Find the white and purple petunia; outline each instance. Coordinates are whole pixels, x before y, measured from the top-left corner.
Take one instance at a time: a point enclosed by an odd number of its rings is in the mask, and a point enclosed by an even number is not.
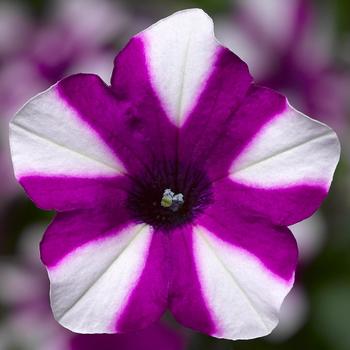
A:
[[[287,227],[311,215],[320,205],[328,191],[339,156],[339,141],[331,129],[293,109],[282,95],[254,84],[245,63],[215,40],[212,20],[202,10],[194,9],[179,12],[157,23],[134,37],[116,58],[110,87],[97,76],[89,74],[70,76],[28,102],[12,121],[10,138],[15,174],[27,193],[40,208],[58,211],[57,216],[47,230],[41,244],[41,257],[48,270],[51,283],[51,304],[56,319],[67,328],[79,333],[116,333],[144,328],[156,321],[168,308],[183,325],[219,338],[246,339],[266,335],[276,326],[281,303],[293,284],[297,255],[295,239]]]

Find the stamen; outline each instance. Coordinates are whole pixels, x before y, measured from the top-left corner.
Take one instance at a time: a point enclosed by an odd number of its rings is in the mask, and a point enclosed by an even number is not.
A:
[[[169,189],[165,189],[161,202],[161,206],[165,207],[166,208],[171,207],[174,195],[174,193]]]
[[[175,195],[176,194],[170,190],[172,189],[165,189],[163,195],[161,202],[161,206],[165,208],[168,208],[174,212],[178,211],[178,210],[184,203],[184,197],[182,193],[179,193]]]

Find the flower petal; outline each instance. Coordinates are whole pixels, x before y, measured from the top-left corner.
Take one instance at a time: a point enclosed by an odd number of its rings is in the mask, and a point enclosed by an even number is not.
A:
[[[277,315],[282,302],[292,286],[297,262],[297,247],[295,239],[287,227],[277,226],[271,223],[270,219],[258,214],[242,205],[240,201],[230,190],[231,179],[215,182],[213,187],[214,199],[213,204],[208,207],[203,215],[198,217],[194,230],[194,242],[195,260],[204,297],[216,326],[214,336],[232,339],[246,339],[258,337],[268,334],[277,325],[278,319]]]
[[[333,130],[323,124],[309,118],[287,104],[283,112],[274,118],[260,130],[250,143],[233,163],[230,169],[230,178],[238,182],[262,188],[276,188],[303,184],[318,185],[328,190],[332,179],[335,168],[339,160],[340,150],[339,140]]]
[[[287,104],[284,110],[261,128],[261,129],[233,162],[229,171],[229,178],[236,183],[229,186],[228,191],[235,196],[240,204],[268,217],[277,224],[284,225],[291,225],[311,215],[321,204],[329,189],[335,169],[339,159],[340,149],[339,142],[335,133],[325,125],[315,121],[298,112]]]
[[[120,123],[121,130],[125,136],[125,142],[136,150],[136,154],[142,154],[143,158],[146,157],[152,161],[163,159],[168,160],[174,157],[176,152],[177,130],[167,117],[155,90],[153,89],[147,64],[145,43],[139,36],[133,38],[123,50],[117,56],[114,63],[115,67],[111,79],[112,88],[117,99],[127,106],[125,116],[123,121],[124,125]]]
[[[259,87],[252,84],[246,92],[242,100],[243,90],[233,106],[235,108],[230,109],[230,103],[235,100],[233,96],[222,94],[225,95],[228,101],[226,107],[221,112],[225,119],[221,119],[221,113],[216,114],[215,110],[220,111],[220,107],[216,105],[214,111],[209,111],[217,116],[211,120],[209,114],[205,121],[209,126],[207,130],[201,127],[202,133],[206,135],[202,139],[201,134],[195,136],[194,140],[199,140],[197,145],[192,145],[194,156],[194,160],[200,161],[200,164],[206,168],[209,177],[213,180],[227,176],[230,167],[233,161],[242,151],[261,128],[268,122],[283,111],[285,104],[285,100],[283,96],[269,89]],[[215,125],[216,117],[221,122]],[[186,143],[186,138],[182,136],[182,140]],[[224,101],[222,101],[221,106],[224,105]],[[227,72],[224,76],[229,75]],[[186,131],[187,124],[184,128]],[[185,155],[185,147],[183,152]]]
[[[171,242],[170,246],[171,266],[172,266],[170,278],[169,293],[169,307],[176,320],[185,326],[209,334],[215,334],[216,330],[216,326],[208,309],[198,277],[196,264],[194,260],[194,235],[191,227],[184,227],[172,232],[170,236]]]
[[[12,156],[16,176],[19,180],[24,175],[38,175],[102,176],[115,176],[123,173],[123,167],[118,158],[113,154],[99,137],[61,97],[58,92],[57,85],[30,100],[16,115],[10,125],[10,140]]]
[[[279,188],[262,188],[238,183],[228,179],[223,179],[215,182],[214,187],[216,207],[220,207],[220,211],[229,215],[233,212],[237,211],[253,217],[262,217],[277,225],[283,225],[288,226],[300,221],[312,215],[321,204],[327,194],[327,190],[319,186],[305,184],[288,186]]]
[[[128,299],[122,312],[119,316],[116,323],[116,331],[119,332],[133,331],[145,328],[152,324],[160,318],[165,311],[168,305],[168,288],[169,270],[168,257],[169,245],[167,233],[157,231],[153,231],[151,242],[148,249],[147,260],[138,281]]]
[[[209,16],[199,9],[192,9],[178,12],[160,21],[136,36],[145,44],[145,56],[152,85],[171,121],[178,126],[182,125],[198,97],[215,61],[219,45],[215,39],[212,21]]]
[[[75,332],[84,333],[114,333],[116,320],[123,311],[126,303],[142,273],[146,260],[152,236],[151,229],[143,224],[129,226],[121,230],[112,229],[113,234],[90,242],[76,249],[53,266],[47,267],[51,284],[51,305],[56,319],[64,326]],[[44,243],[41,250],[45,256],[46,247]],[[71,231],[72,235],[77,232]]]
[[[215,225],[219,232],[219,236],[203,226],[196,226],[194,230],[194,253],[200,282],[203,290],[203,294],[216,326],[216,332],[211,334],[219,338],[236,339],[251,339],[269,334],[278,322],[277,314],[284,298],[292,286],[294,278],[293,272],[287,280],[271,272],[256,255],[245,249],[238,247],[235,243],[236,238],[250,232],[239,226],[233,226],[230,231],[235,238],[230,240],[220,238],[220,224]],[[265,254],[272,253],[277,260],[277,264],[285,263],[290,267],[290,259],[285,261],[281,256],[285,256],[287,252],[279,253],[279,249],[283,250],[287,247],[280,246],[272,239],[278,235],[271,235],[265,230],[259,230],[255,236],[265,237]],[[296,246],[294,245],[290,254],[294,255],[293,264],[294,269],[296,262]],[[272,245],[277,252],[273,253]],[[253,245],[259,244],[253,241]]]
[[[120,175],[124,172],[123,166],[119,160],[100,138],[60,96],[57,85],[31,99],[16,115],[10,126],[10,141],[14,168],[16,177],[36,204],[41,208],[63,210],[95,206],[112,195],[119,193],[122,183]],[[113,189],[113,193],[108,193]]]
[[[44,237],[41,243],[41,258],[44,264],[50,268],[54,267],[70,254],[90,242],[106,238],[113,236],[130,225],[132,221],[128,212],[122,202],[115,201],[110,203],[109,209],[103,208],[84,210],[80,210],[58,213],[45,232]]]
[[[281,303],[293,284],[295,267],[297,262],[297,250],[295,240],[288,229],[274,227],[264,222],[260,222],[253,224],[248,221],[244,222],[238,218],[234,221],[227,220],[232,227],[227,228],[221,225],[222,216],[217,221],[206,215],[192,229],[188,227],[176,230],[171,236],[171,257],[172,267],[171,282],[169,288],[169,306],[175,318],[184,325],[219,338],[236,339],[245,339],[258,337],[270,333],[277,323],[277,314]]]
[[[272,224],[270,220],[245,210],[236,202],[227,198],[224,193],[220,197],[216,196],[215,204],[209,207],[204,214],[197,220],[197,224],[204,227],[224,241],[255,256],[265,268],[278,277],[287,281],[291,280],[293,276],[297,259],[297,247],[296,240],[287,227]]]
[[[197,9],[192,9],[178,12],[164,19],[152,26],[141,34],[146,42],[148,62],[151,78],[156,90],[160,97],[170,118],[175,125],[179,126],[183,124],[188,113],[199,94],[212,66],[217,54],[218,44],[215,39],[213,27],[213,23],[210,17],[201,10]]]

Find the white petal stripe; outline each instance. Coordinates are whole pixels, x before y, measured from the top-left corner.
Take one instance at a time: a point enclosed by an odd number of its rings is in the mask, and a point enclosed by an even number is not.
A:
[[[223,241],[201,226],[196,226],[193,233],[195,260],[204,297],[218,330],[214,336],[229,339],[249,339],[269,334],[279,321],[277,315],[284,298],[292,287],[294,276],[291,281],[286,282],[266,269],[256,257],[245,251]]]
[[[16,115],[10,126],[10,133],[11,151],[16,177],[19,178],[24,175],[60,175],[95,176],[103,175],[107,176],[119,174],[124,171],[122,164],[98,136],[77,114],[74,110],[65,103],[59,95],[54,86],[30,100]]]
[[[170,118],[173,123],[178,126],[182,125],[201,92],[206,80],[211,72],[212,66],[216,56],[218,45],[214,35],[213,22],[209,16],[201,10],[197,9],[180,11],[158,22],[140,34],[146,45],[146,57],[153,86]]]
[[[114,236],[89,243],[79,248],[70,254],[56,266],[48,269],[51,286],[51,303],[55,318],[64,326],[77,333],[115,333],[116,320],[121,313],[144,268],[152,235],[151,229],[143,223],[128,228]]]
[[[336,134],[327,126],[304,115],[288,105],[287,110],[274,118],[271,122],[264,126],[247,147],[233,163],[230,170],[230,178],[235,181],[259,187],[270,188],[301,184],[317,184],[328,188],[331,182],[336,165],[339,159],[340,147]]]

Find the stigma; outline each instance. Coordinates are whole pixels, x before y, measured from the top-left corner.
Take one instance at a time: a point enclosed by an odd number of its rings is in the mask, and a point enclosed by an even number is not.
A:
[[[184,204],[184,197],[182,193],[175,194],[175,193],[168,188],[169,189],[165,189],[161,200],[161,206],[165,208],[169,208],[170,210],[174,212],[178,211],[180,207]]]

